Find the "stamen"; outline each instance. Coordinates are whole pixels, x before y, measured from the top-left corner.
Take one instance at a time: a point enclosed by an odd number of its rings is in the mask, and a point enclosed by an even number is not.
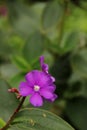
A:
[[[34,84],[34,89],[35,91],[39,91],[40,87],[41,86],[35,85]]]

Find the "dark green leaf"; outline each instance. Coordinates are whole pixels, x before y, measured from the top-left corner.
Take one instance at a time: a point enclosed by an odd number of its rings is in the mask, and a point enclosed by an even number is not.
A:
[[[71,100],[70,100],[67,105],[66,112],[66,113],[68,117],[76,127],[77,128],[80,130],[87,130],[87,124],[86,126],[87,122],[87,99],[83,98],[76,98]]]
[[[87,98],[87,81],[82,81],[80,94],[81,96]]]
[[[66,35],[65,36],[62,40],[62,42],[60,46],[60,48],[62,52],[62,53],[66,53],[74,50],[74,48],[75,50],[78,45],[79,41],[79,36],[77,32],[73,32],[71,33],[70,33]]]
[[[10,47],[8,43],[6,43],[7,39],[7,36],[5,32],[0,31],[0,55],[4,55],[6,58],[11,52],[12,54],[12,50],[11,45]]]
[[[33,108],[29,109],[25,109],[18,113],[18,114],[12,124],[11,128],[15,128],[16,130],[20,129],[18,130],[22,130],[26,129],[24,130],[30,130],[28,129],[33,130],[74,130],[70,125],[63,120],[57,116],[47,111],[39,109]]]
[[[53,54],[57,54],[61,51],[58,45],[54,43],[49,42],[46,46],[49,51],[55,53]]]
[[[35,59],[39,57],[43,52],[44,51],[44,47],[46,40],[44,36],[39,32],[35,32],[32,36],[30,36],[25,45],[23,50],[23,54],[25,59],[30,62]]]
[[[82,50],[73,56],[72,63],[73,71],[75,71],[77,73],[79,73],[77,74],[81,76],[79,77],[83,77],[87,78],[87,49],[84,49]]]
[[[18,101],[15,95],[16,94],[10,93],[8,91],[9,88],[10,90],[9,84],[8,86],[7,82],[3,81],[5,80],[0,79],[0,118],[1,118],[6,121],[7,121],[17,106],[18,105]]]
[[[9,3],[8,1],[9,15],[10,21],[14,30],[18,33],[24,37],[22,38],[26,38],[27,37],[32,33],[38,29],[39,29],[40,23],[40,18],[41,12],[40,14],[36,11],[38,11],[38,6],[36,10],[34,6],[34,9],[33,6],[26,6],[28,5],[21,3],[23,2],[17,1],[10,1]],[[43,11],[40,9],[39,7],[40,11]],[[42,7],[43,9],[43,6]]]
[[[70,91],[66,91],[65,96],[69,98],[78,97],[79,96],[87,98],[87,81],[83,78],[81,77],[83,76],[78,73],[74,72],[71,77],[69,81],[69,84],[70,86],[68,90]]]

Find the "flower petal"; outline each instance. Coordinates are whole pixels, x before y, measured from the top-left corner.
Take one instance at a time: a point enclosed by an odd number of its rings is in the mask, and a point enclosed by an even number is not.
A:
[[[48,70],[49,68],[47,64],[43,64],[42,66],[42,70],[47,73],[48,73]]]
[[[52,80],[50,76],[44,72],[40,72],[38,78],[38,85],[42,86],[40,87],[49,86],[51,83],[52,85]]]
[[[54,92],[56,88],[56,87],[53,83],[53,85],[46,87],[49,91]]]
[[[33,93],[33,92],[32,88],[28,86],[27,82],[21,82],[19,86],[19,91],[22,96],[28,96],[28,95]]]
[[[55,81],[55,79],[52,75],[51,78],[54,83]]]
[[[44,63],[44,56],[41,56],[40,59],[40,63],[42,70],[43,71],[47,73],[48,73],[48,69],[49,69],[48,65]]]
[[[34,76],[34,71],[30,71],[32,72],[27,73],[25,77],[26,81],[28,82],[29,86],[33,87],[35,83]]]
[[[30,103],[34,106],[38,107],[43,105],[43,101],[41,96],[37,93],[34,93],[30,98]]]
[[[33,87],[35,85],[39,85],[40,87],[47,86],[51,84],[52,84],[52,80],[50,76],[44,72],[36,70],[34,70],[32,71],[26,75],[26,79],[30,87],[31,85]]]
[[[41,68],[44,62],[44,56],[40,56],[40,62]]]
[[[53,100],[54,102],[56,98],[57,98],[59,97],[55,94],[53,94],[53,96],[49,101],[53,102]]]
[[[49,99],[53,98],[53,93],[47,89],[41,89],[40,91],[41,97],[42,95],[45,99]]]

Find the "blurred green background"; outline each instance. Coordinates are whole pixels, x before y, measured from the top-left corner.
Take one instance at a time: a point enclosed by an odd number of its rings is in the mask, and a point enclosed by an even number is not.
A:
[[[42,108],[50,111],[60,116],[65,120],[71,124],[76,130],[87,130],[87,71],[87,0],[0,0],[0,88],[1,92],[0,97],[0,117],[5,121],[7,121],[9,116],[9,111],[11,112],[18,102],[14,96],[10,97],[6,90],[10,87],[7,86],[18,88],[20,81],[24,80],[24,77],[26,73],[34,69],[40,69],[39,60],[39,56],[44,55],[45,57],[45,62],[49,64],[50,68],[50,72],[56,79],[56,85],[57,87],[56,92],[59,97],[54,103],[46,103]],[[30,107],[27,99],[24,106]],[[15,103],[12,102],[8,103],[11,98],[15,99]],[[6,106],[7,110],[2,108]]]

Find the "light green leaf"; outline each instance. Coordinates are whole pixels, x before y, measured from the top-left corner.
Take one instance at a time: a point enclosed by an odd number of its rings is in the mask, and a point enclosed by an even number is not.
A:
[[[24,81],[24,74],[23,73],[19,73],[17,74],[9,80],[9,84],[12,86],[16,86],[14,87],[18,88],[20,82],[23,81]]]
[[[74,130],[71,126],[62,119],[55,115],[47,111],[39,109],[33,108],[29,108],[31,109],[25,109],[19,112],[12,124],[11,127],[11,128],[15,128],[17,130],[25,130],[23,129],[28,130]]]
[[[2,128],[5,124],[5,123],[0,117],[0,128]]]
[[[19,56],[14,56],[12,59],[12,60],[21,70],[25,72],[31,70],[31,66],[30,66],[28,62],[27,64],[27,62],[23,57]]]

